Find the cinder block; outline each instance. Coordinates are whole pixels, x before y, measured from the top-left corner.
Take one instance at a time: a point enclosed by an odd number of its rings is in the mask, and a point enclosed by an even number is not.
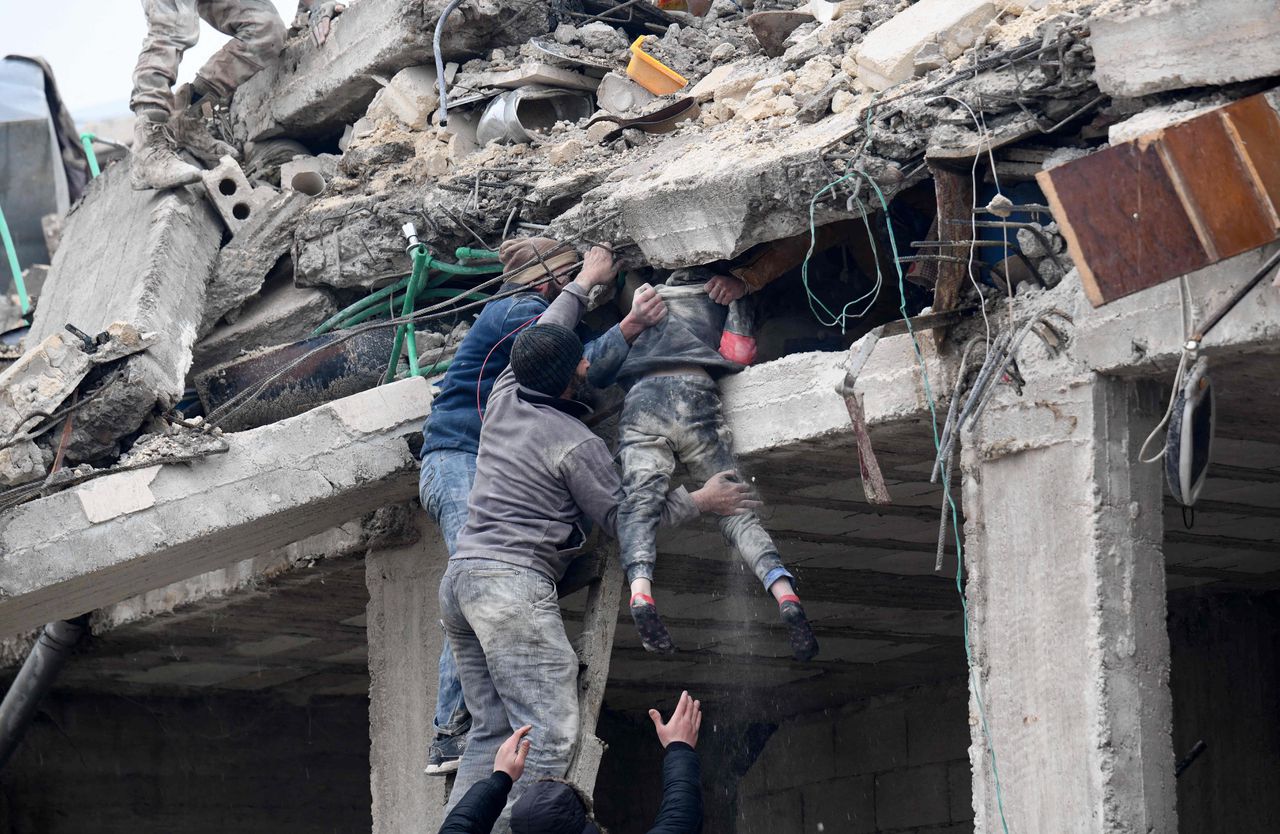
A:
[[[969,762],[965,761],[951,763],[948,768],[949,800],[951,820],[958,822],[971,821],[975,818],[972,801],[972,772]]]
[[[797,790],[789,790],[779,793],[744,797],[740,799],[738,824],[736,834],[802,834],[805,830],[803,820],[801,793]]]
[[[756,767],[763,763],[767,788],[772,792],[835,777],[835,754],[833,725],[828,721],[811,722],[784,724],[771,738]]]
[[[844,714],[838,718],[835,730],[836,761],[835,766],[836,774],[841,776],[871,773],[903,767],[908,763],[906,712],[903,705],[895,704]]]
[[[805,786],[802,790],[803,812],[803,828],[809,834],[820,831],[829,834],[870,834],[877,831],[875,809],[874,776],[868,775],[827,781]]]
[[[878,774],[875,778],[876,823],[879,829],[897,829],[942,824],[950,821],[948,790],[948,765],[936,764]]]
[[[971,742],[967,700],[957,696],[936,700],[925,698],[917,699],[908,704],[906,709],[908,764],[916,765],[961,759],[967,759],[969,746]]]
[[[231,156],[223,156],[217,167],[201,174],[206,193],[233,236],[248,226],[257,224],[257,215],[273,202],[277,195],[276,190],[267,186],[252,187],[239,165]]]

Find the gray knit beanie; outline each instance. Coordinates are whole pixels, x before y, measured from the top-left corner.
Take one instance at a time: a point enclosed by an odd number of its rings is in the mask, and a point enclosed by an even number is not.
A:
[[[512,347],[510,364],[517,381],[522,385],[539,393],[553,397],[559,397],[569,385],[583,354],[583,346],[579,338],[572,330],[556,324],[537,324],[519,334]]]

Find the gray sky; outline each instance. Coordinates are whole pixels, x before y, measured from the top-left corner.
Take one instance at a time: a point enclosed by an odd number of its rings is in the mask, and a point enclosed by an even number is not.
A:
[[[41,56],[50,62],[64,100],[74,116],[89,114],[94,118],[128,114],[127,102],[131,91],[131,76],[145,32],[145,20],[139,0],[0,0],[0,56],[13,53]],[[189,81],[205,60],[228,39],[202,22],[199,43],[186,53],[181,68],[178,82]],[[297,0],[273,0],[287,24],[297,8]]]

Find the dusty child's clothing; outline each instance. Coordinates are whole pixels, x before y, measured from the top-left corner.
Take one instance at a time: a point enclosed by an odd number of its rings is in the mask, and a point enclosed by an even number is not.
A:
[[[649,376],[634,385],[627,394],[619,425],[619,455],[623,470],[624,499],[617,516],[620,550],[629,583],[638,578],[652,579],[656,556],[656,533],[677,459],[685,463],[694,479],[704,481],[719,472],[735,468],[731,433],[724,420],[716,383],[708,377],[692,375]],[[733,545],[767,590],[779,578],[792,578],[782,563],[776,547],[754,511],[739,515],[721,516],[718,523],[726,541]]]
[[[184,52],[198,42],[200,19],[233,38],[207,61],[198,74],[209,94],[222,99],[229,98],[239,85],[260,70],[283,50],[286,27],[271,0],[142,0],[147,22],[147,34],[135,69],[130,108],[135,114],[145,110],[172,113],[174,104],[172,90]]]

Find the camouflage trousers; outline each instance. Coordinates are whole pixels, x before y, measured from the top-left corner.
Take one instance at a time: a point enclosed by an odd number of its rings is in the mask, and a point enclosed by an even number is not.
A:
[[[211,58],[197,74],[210,94],[221,99],[229,98],[240,84],[260,70],[282,51],[286,29],[284,22],[270,0],[142,0],[148,29],[134,74],[134,85],[129,107],[136,113],[146,110],[161,110],[169,114],[173,108],[172,90],[183,53],[198,41],[200,19],[233,38]]]

